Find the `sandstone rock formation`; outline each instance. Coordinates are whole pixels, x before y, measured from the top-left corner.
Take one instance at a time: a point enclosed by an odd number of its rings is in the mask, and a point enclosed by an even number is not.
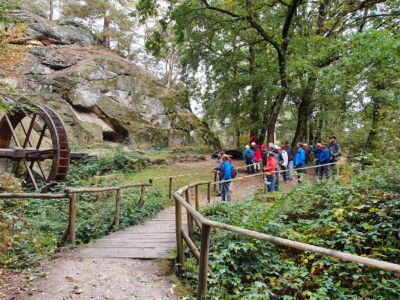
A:
[[[19,71],[25,77],[16,79],[8,78],[2,79],[15,88],[18,93],[31,101],[44,104],[56,110],[66,124],[70,138],[80,143],[93,144],[108,141],[120,142],[132,145],[136,148],[160,147],[174,147],[188,145],[207,145],[212,148],[219,147],[219,141],[212,135],[207,125],[197,118],[188,108],[183,106],[176,90],[167,89],[157,78],[140,67],[122,58],[113,51],[101,47],[97,38],[83,27],[73,21],[51,22],[34,12],[25,8],[17,10],[13,13],[14,17],[24,21],[28,28],[29,36],[24,43],[30,45],[29,53],[25,64]]]

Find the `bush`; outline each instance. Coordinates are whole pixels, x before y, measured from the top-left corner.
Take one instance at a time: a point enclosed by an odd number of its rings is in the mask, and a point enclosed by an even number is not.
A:
[[[278,203],[272,204],[263,202],[260,195],[231,206],[219,205],[207,209],[203,212],[208,218],[269,234],[336,250],[400,264],[400,163],[375,161],[375,164],[358,173],[346,185],[339,181],[321,181],[314,184],[298,186],[295,190],[283,197]],[[220,230],[213,230],[210,251],[210,264],[215,276],[209,279],[209,292],[211,297],[230,299],[358,299],[400,299],[400,279],[385,271],[307,252],[276,246],[270,243],[248,238]],[[196,278],[194,273],[187,278],[193,284]],[[194,265],[194,260],[189,260],[189,267]]]

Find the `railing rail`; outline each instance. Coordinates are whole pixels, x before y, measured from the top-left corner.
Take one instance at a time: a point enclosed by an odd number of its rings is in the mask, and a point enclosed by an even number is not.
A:
[[[139,183],[108,187],[100,187],[92,188],[86,187],[74,188],[70,188],[59,194],[53,193],[0,193],[0,199],[69,199],[69,207],[68,224],[61,237],[60,244],[64,244],[69,237],[69,244],[75,244],[76,236],[75,237],[76,213],[76,203],[78,194],[87,193],[99,193],[111,191],[116,191],[115,198],[115,215],[112,222],[108,225],[108,231],[114,227],[119,227],[120,203],[122,196],[122,190],[141,187],[141,194],[138,203],[140,207],[143,207],[145,198],[145,188],[152,185],[152,180],[149,180],[149,183]]]
[[[208,261],[211,232],[211,228],[217,228],[253,238],[270,242],[274,244],[304,251],[308,251],[337,258],[346,261],[366,265],[395,273],[396,275],[400,275],[400,265],[347,253],[303,243],[234,226],[210,220],[199,213],[199,205],[193,208],[188,197],[190,189],[194,188],[197,195],[199,186],[207,184],[218,184],[223,182],[216,181],[214,182],[197,182],[184,186],[177,191],[173,195],[175,199],[176,223],[177,255],[178,270],[182,272],[185,258],[184,256],[183,241],[185,242],[194,256],[199,262],[198,278],[197,299],[206,299],[207,289],[207,277],[210,270],[208,266]],[[195,245],[194,236],[191,232],[193,227],[193,220],[197,220],[194,223],[198,226],[201,231],[200,236],[200,252]],[[188,217],[188,232],[187,234],[182,225],[182,206],[186,209]],[[242,180],[251,177],[263,175],[271,173],[264,172],[248,176],[239,177],[230,181]],[[296,169],[297,170],[311,169],[318,166],[307,167]],[[278,172],[287,172],[283,170]],[[182,195],[185,194],[185,199]],[[335,163],[327,165],[334,165]]]

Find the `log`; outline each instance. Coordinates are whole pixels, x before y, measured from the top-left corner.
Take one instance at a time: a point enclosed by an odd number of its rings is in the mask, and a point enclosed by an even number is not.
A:
[[[196,185],[195,188],[195,208],[198,212],[200,210],[199,195],[199,185]]]
[[[182,273],[184,264],[184,255],[182,239],[182,234],[181,236],[182,228],[182,206],[180,201],[176,198],[175,199],[175,215],[176,235],[177,255],[178,272]]]
[[[199,268],[198,283],[198,287],[197,300],[206,300],[207,288],[208,261],[210,241],[211,226],[203,223],[201,237],[200,259]]]
[[[211,185],[210,181],[207,185],[207,202],[210,203],[211,199]]]
[[[69,222],[68,226],[69,230],[69,240],[70,244],[75,244],[75,229],[76,209],[76,195],[77,194],[73,193],[71,194],[70,194],[69,213]]]
[[[139,202],[139,206],[142,207],[144,206],[145,188],[145,186],[142,186],[141,189],[141,196]]]
[[[173,177],[170,177],[169,180],[169,200],[172,201],[172,197],[173,181]]]
[[[115,210],[115,214],[114,225],[117,227],[119,227],[119,217],[120,207],[121,193],[121,189],[118,189],[116,193],[115,203],[116,207]]]
[[[188,212],[187,215],[188,228],[189,236],[193,241],[194,239],[194,233],[193,220],[192,216],[190,212]],[[190,190],[188,188],[185,192],[186,200],[187,203],[190,207],[190,193],[189,195]]]
[[[0,193],[0,199],[23,199],[27,198],[38,199],[62,199],[69,198],[68,194],[47,194],[27,193]]]

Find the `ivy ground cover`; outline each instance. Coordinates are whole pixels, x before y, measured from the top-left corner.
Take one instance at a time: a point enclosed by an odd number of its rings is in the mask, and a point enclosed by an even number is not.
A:
[[[313,184],[303,184],[273,203],[265,202],[263,195],[257,195],[245,201],[227,205],[222,204],[207,208],[203,213],[210,219],[277,236],[336,250],[400,264],[400,163],[377,161],[374,165],[363,171],[350,172],[348,178],[336,181],[323,181]],[[377,269],[307,252],[276,246],[271,243],[244,237],[224,231],[212,229],[209,264],[215,275],[209,277],[209,297],[215,299],[400,299],[400,280],[395,274]],[[185,279],[195,295],[195,287],[197,266],[193,258],[187,260],[186,267],[193,270],[187,273]]]

